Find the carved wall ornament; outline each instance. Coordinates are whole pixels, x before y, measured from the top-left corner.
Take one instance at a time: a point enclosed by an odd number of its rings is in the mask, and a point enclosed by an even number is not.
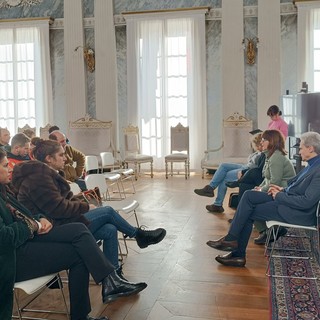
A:
[[[31,6],[36,5],[42,3],[43,0],[0,0],[0,8],[9,8],[25,6]]]

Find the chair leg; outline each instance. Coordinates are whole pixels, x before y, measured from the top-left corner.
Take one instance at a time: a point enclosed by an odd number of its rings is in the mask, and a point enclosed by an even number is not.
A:
[[[151,177],[152,179],[154,175],[153,172],[153,164],[152,160],[150,164],[151,170]]]
[[[168,179],[168,163],[169,162],[165,161],[165,167],[166,175],[166,179]]]

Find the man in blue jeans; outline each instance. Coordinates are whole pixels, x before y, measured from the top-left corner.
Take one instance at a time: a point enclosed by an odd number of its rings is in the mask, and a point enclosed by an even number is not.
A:
[[[261,144],[261,140],[262,134],[260,133],[253,137],[252,144],[253,149],[257,150],[249,156],[247,164],[227,163],[222,163],[214,174],[214,175],[208,186],[207,184],[203,189],[195,189],[194,192],[201,196],[214,197],[214,189],[218,188],[218,193],[216,198],[213,204],[205,206],[209,212],[220,213],[224,212],[223,203],[227,190],[226,182],[237,181],[245,171],[249,169],[256,168],[262,148]]]
[[[308,165],[295,177],[288,182],[288,186],[284,188],[274,185],[270,186],[268,193],[253,190],[249,190],[245,192],[241,200],[228,233],[227,235],[217,240],[208,241],[207,245],[216,249],[230,252],[224,255],[218,255],[215,260],[226,266],[244,267],[246,263],[246,249],[252,230],[252,225],[255,220],[262,221],[274,220],[294,224],[309,226],[315,225],[316,221],[316,216],[315,214],[317,205],[320,200],[320,194],[319,190],[320,180],[320,134],[315,132],[306,132],[301,137],[300,148],[299,152],[303,161],[307,161]]]

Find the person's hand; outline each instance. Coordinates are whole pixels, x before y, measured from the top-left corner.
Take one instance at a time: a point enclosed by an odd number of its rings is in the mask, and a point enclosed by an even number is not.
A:
[[[242,171],[238,171],[237,176],[239,180],[242,176]]]
[[[41,223],[41,227],[37,232],[37,234],[45,234],[49,232],[51,230],[53,226],[51,222],[44,218],[42,218],[38,221]]]
[[[256,186],[256,188],[255,186],[253,190],[257,191],[261,191],[263,189],[259,186]]]
[[[281,192],[283,189],[283,187],[280,187],[276,185],[270,184],[268,191],[268,194],[272,196],[274,200],[278,192]]]
[[[94,204],[89,204],[89,210],[91,210],[97,208]]]

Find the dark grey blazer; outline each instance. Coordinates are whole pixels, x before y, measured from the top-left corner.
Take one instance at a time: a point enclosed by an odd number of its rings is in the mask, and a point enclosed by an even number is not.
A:
[[[278,212],[288,223],[305,225],[308,226],[316,224],[316,218],[315,214],[318,202],[320,199],[320,164],[310,169],[301,179],[286,192],[280,192],[276,195],[275,200],[278,204]],[[296,181],[296,176],[292,179],[288,181],[288,186]]]

